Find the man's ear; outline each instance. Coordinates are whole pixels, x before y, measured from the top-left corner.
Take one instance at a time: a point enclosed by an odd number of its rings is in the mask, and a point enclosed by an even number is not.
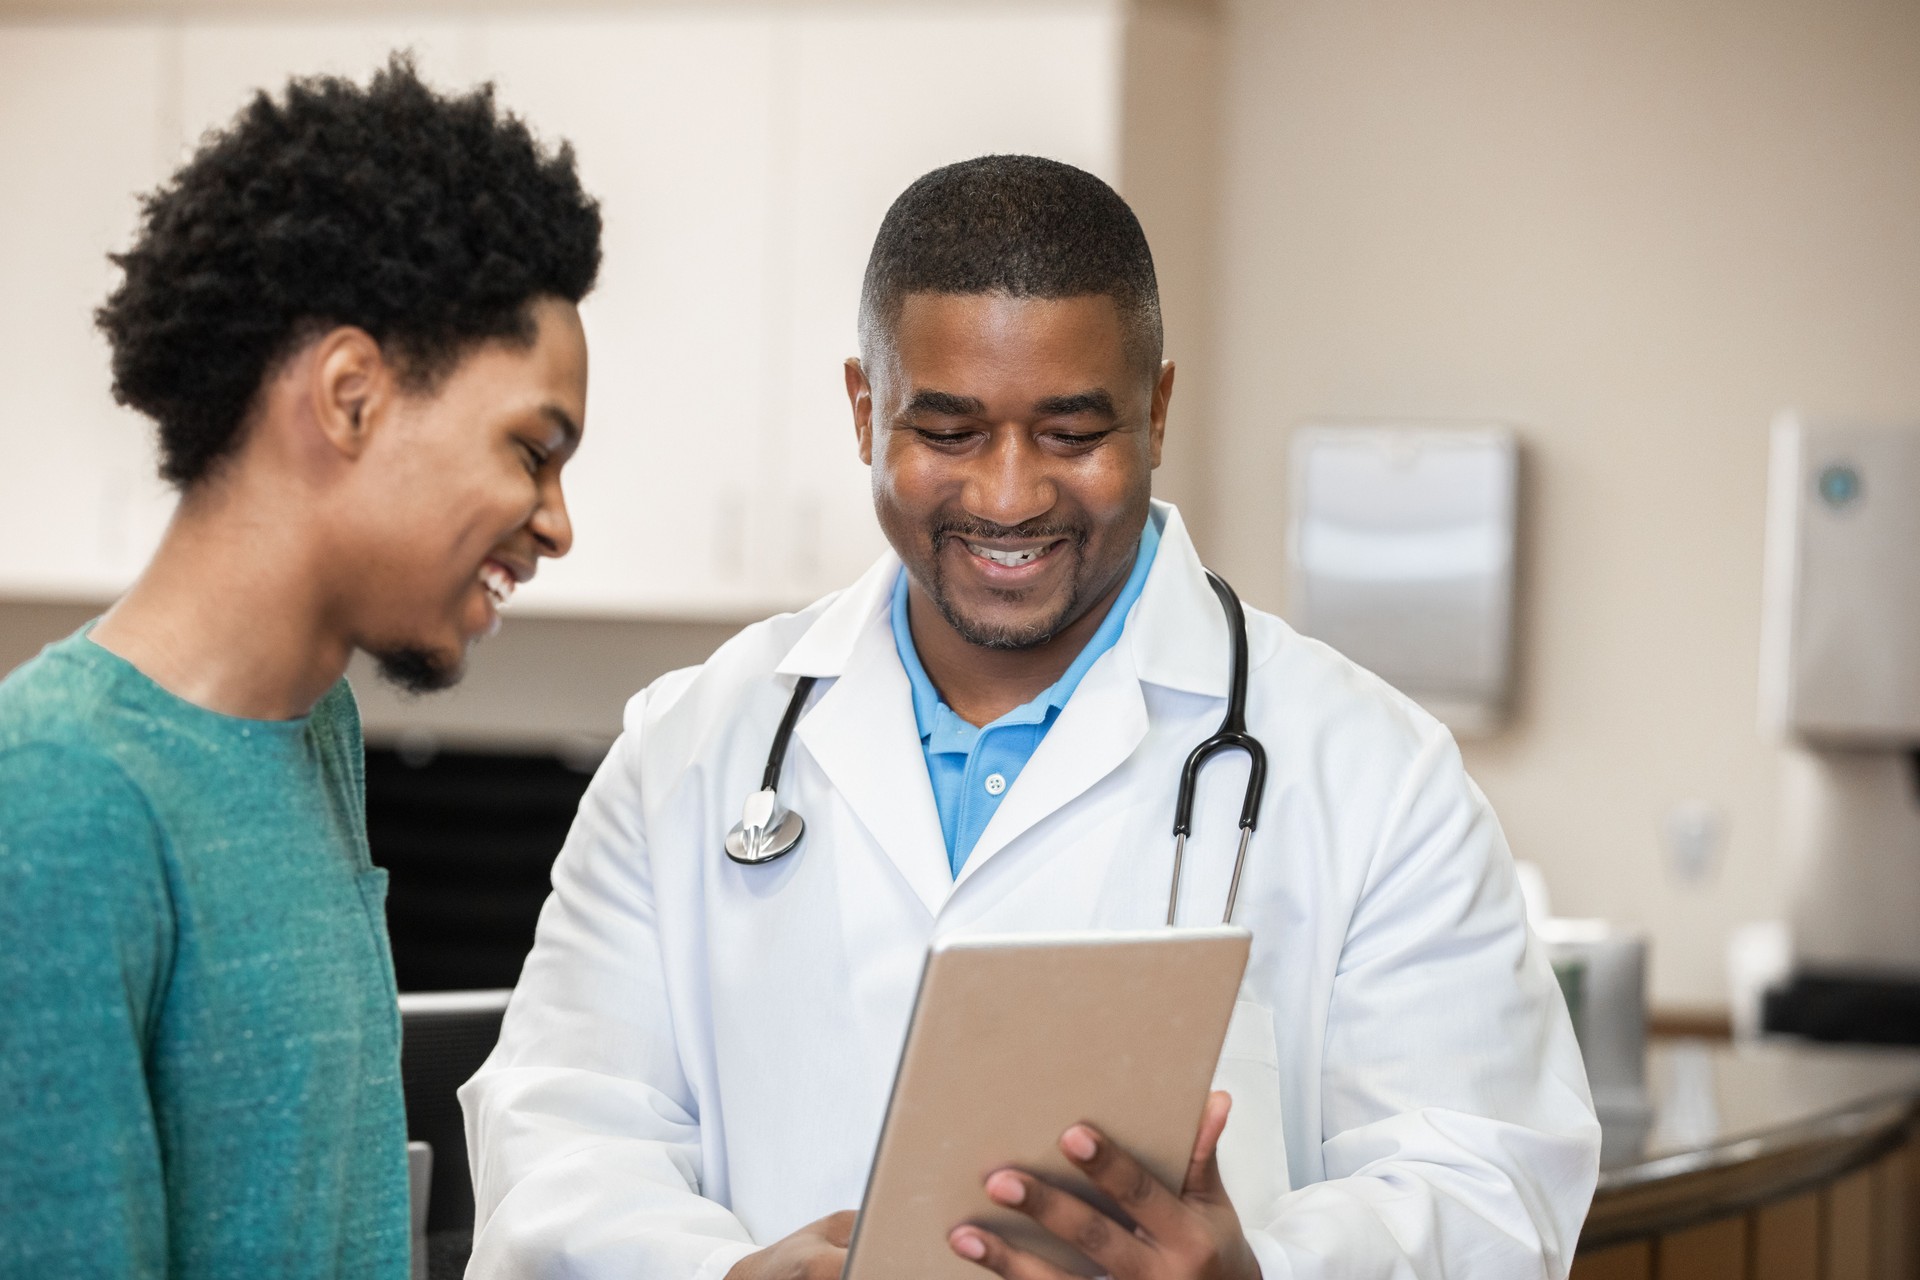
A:
[[[1175,378],[1175,365],[1173,361],[1167,360],[1162,362],[1151,400],[1149,444],[1151,468],[1157,469],[1161,463],[1163,440],[1169,405]]]
[[[864,465],[872,465],[872,394],[869,382],[860,359],[854,356],[846,360],[843,368],[845,384],[852,412],[859,456]]]
[[[393,397],[393,373],[378,343],[362,329],[344,325],[327,332],[316,343],[310,359],[309,404],[321,435],[343,457],[356,460],[365,450],[380,412]]]

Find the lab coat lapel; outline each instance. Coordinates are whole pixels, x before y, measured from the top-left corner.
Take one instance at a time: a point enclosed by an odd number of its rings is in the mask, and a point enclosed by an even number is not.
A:
[[[937,914],[954,887],[943,836],[913,712],[910,687],[893,642],[890,625],[878,597],[888,592],[898,564],[885,561],[837,602],[780,666],[797,674],[835,675],[834,681],[798,723],[796,735],[838,793],[931,914]]]
[[[1071,804],[1127,760],[1146,735],[1148,723],[1145,701],[1129,657],[1118,645],[1094,663],[1000,805],[962,868],[957,883],[963,883],[994,855],[1049,816]]]

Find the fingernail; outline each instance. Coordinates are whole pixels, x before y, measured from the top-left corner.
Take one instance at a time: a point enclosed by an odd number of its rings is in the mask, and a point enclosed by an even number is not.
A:
[[[1081,1126],[1076,1126],[1067,1130],[1062,1139],[1062,1146],[1068,1155],[1075,1159],[1083,1161],[1092,1159],[1097,1153],[1098,1147],[1096,1139],[1091,1131]]]
[[[956,1232],[949,1240],[956,1253],[970,1260],[978,1261],[984,1257],[986,1250],[984,1242],[977,1235],[967,1232]]]
[[[1010,1206],[1016,1206],[1022,1203],[1026,1196],[1026,1188],[1020,1179],[1008,1173],[996,1173],[987,1180],[986,1187],[989,1195],[998,1202]]]

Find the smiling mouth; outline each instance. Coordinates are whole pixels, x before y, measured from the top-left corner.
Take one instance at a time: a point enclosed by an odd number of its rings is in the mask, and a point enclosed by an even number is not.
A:
[[[1049,554],[1061,544],[1057,542],[1051,542],[1040,546],[1016,550],[1003,550],[968,541],[962,543],[971,555],[991,563],[1008,567],[1017,567],[1029,564]]]
[[[496,609],[503,608],[512,600],[517,584],[513,574],[496,563],[490,561],[482,565],[479,575],[479,579]]]

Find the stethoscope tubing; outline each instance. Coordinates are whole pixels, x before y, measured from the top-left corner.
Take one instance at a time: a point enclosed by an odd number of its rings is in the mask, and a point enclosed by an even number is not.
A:
[[[817,679],[813,676],[802,676],[797,681],[793,694],[776,731],[762,779],[762,790],[777,790],[777,784],[795,725]]]
[[[1231,660],[1227,710],[1218,730],[1192,749],[1183,766],[1176,798],[1174,826],[1175,851],[1166,922],[1170,927],[1176,920],[1185,846],[1192,829],[1192,819],[1199,777],[1207,762],[1223,751],[1239,750],[1248,755],[1250,770],[1239,821],[1240,835],[1222,923],[1231,923],[1246,856],[1264,792],[1267,762],[1263,745],[1246,729],[1245,712],[1250,663],[1248,631],[1243,606],[1233,589],[1216,572],[1204,571],[1228,621],[1231,638]]]

